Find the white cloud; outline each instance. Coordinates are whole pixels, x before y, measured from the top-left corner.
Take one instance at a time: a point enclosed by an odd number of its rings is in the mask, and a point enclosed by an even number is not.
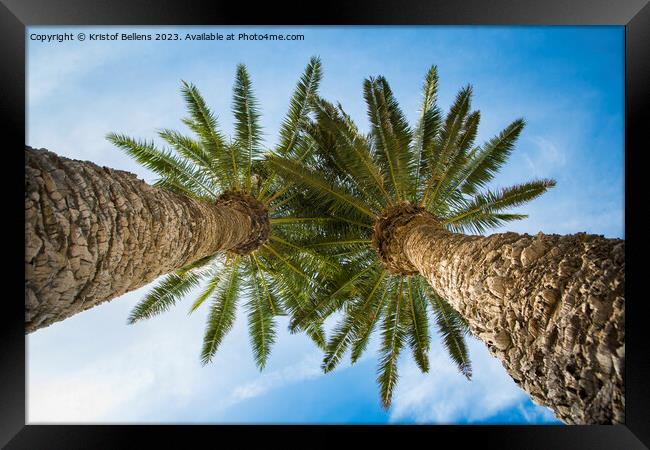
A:
[[[144,288],[36,332],[28,337],[28,382],[27,403],[28,423],[92,423],[123,422],[156,414],[156,403],[162,401],[168,404],[182,405],[192,398],[195,389],[200,389],[205,381],[205,373],[198,370],[199,366],[196,349],[201,339],[191,329],[196,326],[196,318],[175,317],[180,326],[176,328],[177,333],[169,333],[169,318],[162,317],[141,325],[125,326],[126,313],[141,296]]]
[[[155,375],[151,369],[125,372],[117,371],[109,365],[101,364],[95,366],[90,366],[81,372],[49,379],[39,376],[30,382],[28,401],[28,423],[97,423],[110,413],[119,410],[129,404],[137,402],[138,396],[154,382]]]
[[[293,383],[309,379],[317,378],[323,374],[320,368],[320,355],[314,353],[306,356],[303,360],[296,364],[288,366],[278,370],[263,374],[255,380],[238,386],[235,388],[231,396],[231,401],[234,403],[258,396],[268,391]]]
[[[462,376],[439,344],[434,343],[431,355],[431,368],[428,374],[423,374],[409,356],[408,360],[401,361],[400,371],[401,375],[394,397],[390,421],[395,422],[410,420],[421,423],[434,423],[443,424],[458,423],[458,421],[481,422],[499,413],[511,408],[522,408],[526,413],[523,417],[532,422],[536,417],[550,420],[553,416],[546,408],[536,407],[531,410],[525,409],[522,405],[527,398],[527,394],[519,388],[507,374],[499,361],[488,352],[484,344],[470,337],[468,341],[471,359],[475,369],[471,382]]]
[[[547,176],[553,170],[564,166],[566,162],[566,155],[565,151],[559,148],[555,143],[548,139],[540,136],[534,136],[530,138],[535,147],[534,151],[528,151],[522,154],[533,175],[538,176]]]
[[[551,410],[547,408],[534,405],[532,407],[521,404],[517,406],[517,410],[521,413],[525,420],[529,423],[552,422],[557,420],[555,416]]]
[[[255,367],[249,342],[246,315],[241,307],[246,300],[241,298],[237,319],[211,364],[202,367],[199,356],[208,308],[201,308],[188,317],[187,311],[194,294],[190,294],[166,313],[135,325],[125,325],[126,317],[134,305],[150,287],[147,286],[29,335],[27,340],[28,374],[27,410],[29,423],[149,423],[212,422],[231,408],[246,400],[299,381],[315,378],[322,374],[320,367],[321,353],[305,335],[288,333],[286,320],[279,320],[277,340],[266,369],[262,373]]]

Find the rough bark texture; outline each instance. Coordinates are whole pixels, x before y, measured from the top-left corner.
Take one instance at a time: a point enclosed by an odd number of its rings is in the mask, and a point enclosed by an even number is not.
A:
[[[242,204],[231,199],[220,199],[215,206],[147,185],[133,174],[98,166],[92,163],[64,158],[43,149],[38,150],[27,147],[25,152],[26,162],[25,187],[25,279],[26,331],[31,332],[142,286],[162,275],[219,251],[233,249],[251,242],[251,236],[258,240],[259,234]]]
[[[410,262],[404,253],[403,248],[403,242],[397,239],[393,239],[395,231],[407,225],[415,218],[423,215],[427,217],[432,217],[424,208],[416,206],[409,202],[405,201],[396,204],[387,208],[376,218],[371,239],[371,244],[380,260],[384,263],[385,268],[390,272],[397,275],[413,275],[418,273],[418,269]]]
[[[264,204],[249,194],[242,192],[234,192],[230,191],[222,194],[217,200],[216,204],[225,206],[236,209],[246,216],[250,218],[251,225],[247,239],[228,250],[231,252],[241,255],[246,255],[251,253],[257,249],[268,240],[271,231],[271,227],[267,208]]]
[[[563,422],[573,424],[603,424],[624,423],[624,241],[584,233],[563,236],[538,234],[534,236],[509,233],[486,236],[470,236],[447,232],[429,214],[417,214],[405,225],[395,229],[394,240],[400,243],[404,257],[422,274],[439,294],[448,300],[469,323],[473,334],[485,342],[492,353],[499,358],[511,376],[537,403],[550,407]]]

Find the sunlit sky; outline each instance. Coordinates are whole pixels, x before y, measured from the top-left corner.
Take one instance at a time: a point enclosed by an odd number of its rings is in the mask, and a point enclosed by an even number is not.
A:
[[[384,74],[409,121],[415,124],[424,74],[433,63],[439,68],[439,104],[445,112],[459,89],[470,82],[474,88],[473,108],[482,111],[477,144],[490,138],[515,119],[523,116],[527,123],[510,160],[491,186],[504,186],[538,177],[556,178],[557,188],[517,210],[531,217],[492,231],[563,233],[586,232],[624,238],[623,27],[416,27],[149,27],[30,27],[27,31],[27,145],[134,173],[151,183],[156,177],[111,146],[104,137],[110,131],[158,141],[154,132],[160,128],[185,129],[180,120],[186,115],[179,89],[182,79],[196,84],[215,113],[225,134],[232,133],[231,97],[236,64],[247,65],[261,109],[266,144],[273,146],[293,88],[311,55],[320,56],[324,71],[320,92],[327,99],[339,101],[363,131],[368,129],[361,87],[364,77]],[[255,368],[243,310],[210,366],[201,366],[199,356],[207,312],[206,308],[187,316],[193,293],[165,314],[131,326],[125,323],[130,310],[150,287],[144,287],[27,336],[27,422],[33,423],[558,423],[550,410],[533,404],[481,342],[469,337],[474,376],[471,382],[460,375],[435,336],[432,343],[430,373],[420,373],[407,350],[400,359],[398,384],[390,411],[381,409],[377,382],[377,336],[362,359],[352,366],[347,362],[328,375],[320,371],[321,353],[306,336],[286,332],[286,320],[281,320],[275,347],[263,372]],[[28,39],[31,33],[99,33],[247,33],[304,34],[304,41],[83,41],[42,43]]]

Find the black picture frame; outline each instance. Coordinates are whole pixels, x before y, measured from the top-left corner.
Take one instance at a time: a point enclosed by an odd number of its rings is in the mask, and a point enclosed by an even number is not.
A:
[[[295,439],[296,433],[315,432],[324,435],[323,443],[337,443],[336,434],[354,432],[382,442],[390,433],[413,433],[415,441],[453,442],[454,447],[462,447],[470,439],[483,446],[512,449],[641,449],[650,447],[650,405],[649,401],[650,353],[645,350],[645,313],[641,279],[644,275],[641,220],[644,214],[643,169],[640,160],[647,149],[643,142],[650,120],[648,109],[650,89],[650,7],[647,0],[482,0],[373,2],[366,0],[348,4],[329,2],[318,4],[310,11],[304,4],[283,5],[275,1],[253,5],[238,2],[150,0],[0,0],[1,83],[4,172],[1,178],[6,184],[4,199],[10,207],[4,222],[20,236],[23,229],[24,206],[18,187],[21,183],[23,162],[18,154],[25,144],[25,27],[36,25],[389,25],[622,25],[625,29],[625,233],[628,251],[626,255],[626,417],[624,426],[371,426],[254,426],[254,430],[241,426],[26,425],[26,413],[24,309],[20,281],[24,276],[20,264],[9,263],[3,271],[5,288],[0,296],[4,301],[1,315],[7,322],[0,329],[0,416],[0,444],[12,449],[79,448],[134,448],[141,442],[150,443],[155,439],[174,446],[186,446],[189,439],[219,437],[222,446],[234,435],[246,440],[257,435],[271,441],[282,435],[285,445],[312,447],[318,440]],[[20,238],[5,237],[19,257],[24,248]]]

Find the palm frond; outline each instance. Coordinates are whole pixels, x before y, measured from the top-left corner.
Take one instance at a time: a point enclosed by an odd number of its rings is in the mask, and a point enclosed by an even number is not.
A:
[[[347,311],[343,320],[335,329],[327,345],[322,367],[325,372],[329,372],[335,368],[341,360],[347,349],[354,339],[357,330],[376,300],[385,277],[385,272],[382,268],[381,270],[375,270],[374,276],[371,283],[364,284],[363,286],[368,286],[368,290],[362,293],[355,301],[354,305]]]
[[[323,99],[317,98],[314,102],[314,108],[316,112],[318,128],[307,128],[314,137],[314,130],[332,133],[334,144],[328,148],[322,148],[321,152],[332,152],[332,157],[341,173],[346,173],[352,180],[356,188],[362,192],[367,202],[378,202],[380,206],[386,206],[392,204],[392,199],[385,188],[384,176],[379,166],[370,151],[370,143],[359,131],[349,115],[344,112],[340,104],[336,107]]]
[[[252,256],[249,256],[246,262],[245,267],[247,275],[246,279],[248,287],[249,299],[246,305],[248,317],[249,333],[255,361],[259,369],[262,370],[267,362],[271,347],[275,341],[276,335],[273,308],[273,302],[268,299],[269,292],[264,289],[264,284],[259,281],[259,277],[264,275],[259,273],[259,267],[254,261]]]
[[[299,224],[336,224],[339,222],[343,222],[361,228],[372,229],[372,222],[368,221],[361,221],[351,220],[343,216],[332,215],[328,216],[298,217],[287,216],[283,217],[274,217],[270,219],[271,225],[285,225],[289,226]]]
[[[363,86],[372,132],[379,162],[382,167],[387,169],[387,176],[391,181],[395,197],[399,201],[405,198],[405,194],[411,186],[412,182],[410,169],[414,162],[408,148],[411,137],[411,132],[406,121],[393,96],[390,88],[384,77],[366,79]]]
[[[260,291],[260,296],[268,309],[273,315],[283,315],[285,314],[275,292],[271,288],[271,286],[266,274],[269,270],[259,259],[254,253],[250,256],[252,260],[251,264],[254,281],[258,284]]]
[[[277,205],[273,204],[276,199],[281,198],[291,191],[295,195],[297,190],[293,180],[289,179],[280,180],[276,172],[273,170],[269,177],[264,184],[258,195],[258,199],[273,209],[277,208]],[[312,141],[306,140],[305,145],[301,145],[297,151],[296,149],[296,157],[292,158],[296,163],[300,164],[305,159],[309,157],[314,149],[315,145]],[[265,165],[268,156],[264,160]],[[293,202],[294,207],[297,202]],[[268,195],[265,194],[269,191]]]
[[[309,304],[309,299],[320,282],[315,274],[303,270],[299,255],[285,252],[274,244],[266,243],[258,250],[257,259],[267,267],[271,289],[281,301],[284,308],[293,316],[300,314]],[[324,348],[325,340],[322,322],[314,321],[301,328],[320,348]]]
[[[358,317],[359,324],[354,342],[352,343],[351,356],[351,361],[354,365],[362,355],[366,348],[370,337],[376,325],[381,318],[387,299],[395,295],[394,280],[388,279],[384,281],[385,272],[382,272],[383,292],[372,292],[368,294],[369,302],[363,314]],[[368,286],[374,286],[372,283]]]
[[[282,305],[283,310],[288,310],[292,317],[299,314],[308,306],[309,298],[314,289],[308,275],[303,272],[292,262],[288,260],[287,255],[281,256],[277,250],[269,251],[267,247],[263,248],[268,252],[259,252],[256,256],[260,264],[265,265],[265,272],[268,276],[269,281],[268,288],[278,298]],[[321,349],[325,349],[325,336],[322,322],[314,320],[301,329]]]
[[[471,105],[472,87],[468,85],[457,94],[454,102],[451,107],[444,124],[437,138],[430,143],[433,147],[430,153],[431,157],[428,178],[424,191],[421,197],[421,205],[429,209],[431,204],[434,200],[440,186],[444,181],[447,172],[454,162],[459,154],[460,149],[458,145],[459,136]]]
[[[468,160],[466,169],[464,170],[465,176],[460,178],[460,188],[464,193],[473,194],[492,180],[498,171],[506,161],[514,148],[514,145],[525,125],[525,121],[522,118],[514,121],[496,136],[475,151]]]
[[[240,258],[236,257],[231,263],[225,267],[226,272],[224,275],[222,281],[218,286],[217,291],[214,295],[214,301],[211,307],[207,322],[206,332],[204,338],[201,354],[201,361],[204,365],[210,362],[224,337],[231,328],[234,322],[236,309],[237,296],[240,280],[240,271],[239,262]]]
[[[209,276],[209,280],[203,288],[199,295],[193,303],[188,312],[190,314],[197,310],[214,292],[219,285],[219,284],[223,282],[223,276],[228,272],[222,268],[215,268]]]
[[[167,310],[179,300],[190,292],[192,288],[196,287],[202,278],[201,274],[190,271],[181,275],[174,273],[165,276],[134,308],[131,312],[128,318],[128,323],[131,324],[141,320],[150,318]]]
[[[182,121],[197,135],[210,157],[211,166],[224,178],[227,183],[228,188],[239,189],[241,185],[239,178],[239,173],[234,153],[227,145],[224,138],[218,130],[218,123],[216,117],[208,107],[205,101],[198,90],[193,84],[183,81],[181,91],[186,103],[190,116]]]
[[[303,328],[304,333],[314,342],[319,349],[324,350],[326,349],[326,338],[324,330],[323,323],[315,321]]]
[[[169,191],[180,195],[184,195],[188,197],[192,197],[200,200],[209,202],[214,201],[215,196],[211,194],[203,193],[198,194],[188,187],[177,181],[166,178],[159,178],[152,184],[154,187]]]
[[[467,333],[468,329],[467,325],[450,305],[436,294],[432,289],[429,289],[428,297],[431,304],[437,326],[443,342],[451,358],[455,363],[460,371],[466,378],[471,379],[472,373],[472,366],[464,337]]]
[[[313,98],[316,94],[322,77],[320,59],[316,57],[312,57],[300,78],[290,100],[289,110],[283,121],[280,131],[280,141],[275,151],[276,154],[289,157],[300,160],[304,156],[304,152],[307,147],[301,144],[304,128],[308,121],[310,111]],[[272,173],[260,188],[259,195],[262,196],[266,193],[276,180],[276,174]]]
[[[453,202],[453,197],[461,194],[460,186],[466,179],[473,169],[472,165],[472,161],[480,148],[471,149],[475,139],[480,119],[480,111],[474,111],[468,115],[458,139],[458,153],[453,162],[449,165],[443,178],[436,187],[436,191],[429,203],[429,205],[433,204],[433,211],[439,213],[442,208],[449,202]]]
[[[443,224],[456,228],[472,228],[480,233],[488,226],[494,226],[504,221],[521,219],[523,215],[505,214],[497,214],[505,209],[514,207],[530,201],[556,185],[555,181],[550,179],[540,179],[501,189],[496,192],[488,191],[474,196],[472,200],[461,207],[451,212],[450,217],[444,220]]]
[[[168,129],[163,129],[158,132],[159,137],[164,140],[182,157],[192,161],[194,163],[201,168],[211,168],[211,157],[204,149],[200,142],[183,135],[176,131]]]
[[[427,73],[422,90],[422,104],[420,110],[420,116],[414,134],[413,151],[416,161],[416,167],[415,184],[416,190],[420,186],[422,174],[431,166],[432,152],[432,148],[431,144],[438,132],[441,122],[441,110],[436,106],[437,98],[438,81],[437,66],[432,66]],[[410,201],[415,201],[414,196]],[[412,195],[416,195],[415,191]]]
[[[209,265],[217,260],[221,261],[224,255],[217,253],[199,259],[182,267],[175,272],[181,276],[185,275],[187,272],[203,268]]]
[[[473,111],[467,115],[462,127],[457,144],[460,155],[467,155],[475,141],[480,121],[480,111]]]
[[[298,83],[291,98],[287,115],[284,120],[280,132],[280,142],[276,152],[281,155],[290,155],[299,138],[302,128],[307,121],[312,97],[316,94],[322,76],[320,59],[316,57],[312,57],[300,78]]]
[[[429,368],[428,351],[429,351],[430,339],[428,327],[427,310],[424,294],[420,288],[419,283],[415,282],[408,278],[406,282],[406,302],[407,332],[408,342],[418,367],[424,372],[428,372]]]
[[[290,272],[307,281],[312,281],[312,275],[309,274],[296,264],[290,259],[289,255],[282,255],[280,250],[276,249],[273,245],[267,244],[263,244],[263,248],[264,248],[274,255]]]
[[[274,155],[267,156],[267,162],[279,173],[288,179],[293,179],[302,184],[312,189],[314,196],[320,197],[329,207],[334,214],[340,212],[344,215],[349,215],[353,210],[373,220],[376,215],[361,202],[340,188],[332,185],[320,175],[312,170],[310,170],[291,160]]]
[[[293,317],[289,326],[290,330],[298,330],[314,320],[323,321],[333,313],[340,309],[349,298],[355,294],[355,289],[357,285],[365,283],[369,276],[373,271],[377,272],[377,265],[374,264],[369,266],[360,268],[355,265],[351,265],[357,270],[352,270],[344,266],[332,283],[326,293],[320,295],[318,299]]]
[[[198,170],[189,162],[174,155],[168,151],[157,149],[153,142],[140,141],[121,134],[109,133],[107,139],[142,165],[158,174],[171,185],[177,186],[191,196],[206,195],[216,198],[216,191],[210,180],[205,174]]]
[[[449,197],[455,195],[458,188],[457,181],[459,177],[463,177],[471,150],[470,149],[474,142],[480,120],[480,111],[475,111],[467,115],[458,137],[457,148],[454,154],[444,170],[429,200],[428,205],[434,213],[440,213],[444,208]]]
[[[243,64],[238,64],[237,69],[235,83],[233,91],[233,112],[235,119],[235,134],[238,146],[242,151],[245,168],[245,186],[249,191],[251,187],[252,163],[253,159],[258,157],[260,151],[259,146],[261,139],[261,128],[259,124],[259,113],[256,99],[253,93],[250,78]]]
[[[326,254],[316,252],[307,245],[292,241],[293,234],[289,233],[285,236],[280,230],[278,232],[270,236],[270,241],[292,260],[296,261],[304,273],[317,274],[317,279],[324,280],[332,276],[339,269],[338,265],[329,258]]]
[[[378,199],[379,193],[373,183],[360,182],[355,178],[356,172],[354,166],[349,167],[348,162],[353,164],[357,159],[344,156],[350,154],[347,143],[341,140],[337,133],[311,122],[306,128],[307,138],[313,142],[315,146],[319,148],[311,162],[314,172],[319,174],[332,185],[336,185],[349,194],[368,206],[372,211],[379,211],[383,209],[382,203]]]
[[[404,299],[403,298],[404,280],[400,278],[398,290],[398,294],[392,297],[388,304],[382,328],[382,343],[380,352],[381,356],[377,380],[380,386],[380,393],[382,404],[386,410],[389,408],[391,403],[394,389],[398,379],[397,366],[399,354],[403,346],[406,333],[403,316]]]
[[[343,356],[349,345],[352,341],[354,334],[355,323],[352,316],[348,313],[345,318],[333,331],[332,335],[326,345],[325,350],[325,355],[321,367],[325,373],[332,371],[342,359]]]

